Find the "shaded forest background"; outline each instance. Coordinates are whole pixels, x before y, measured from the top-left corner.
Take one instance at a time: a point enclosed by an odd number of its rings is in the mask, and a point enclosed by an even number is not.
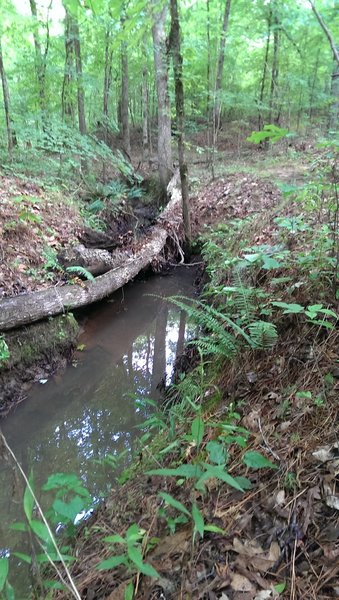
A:
[[[170,64],[170,14],[165,2],[139,0],[121,1],[97,0],[80,2],[76,0],[16,1],[6,0],[0,8],[0,67],[3,91],[1,100],[0,137],[1,162],[8,163],[8,151],[32,170],[42,167],[33,160],[39,153],[50,159],[48,169],[57,169],[63,177],[84,167],[85,162],[100,157],[128,171],[125,160],[136,154],[148,159],[157,154],[157,138],[162,129],[158,120],[167,111],[173,136],[175,132],[175,110],[173,73]],[[266,123],[273,123],[297,133],[334,133],[338,114],[338,65],[334,40],[339,38],[338,1],[318,0],[315,8],[332,38],[332,48],[309,1],[253,0],[200,0],[180,3],[180,22],[182,35],[183,79],[185,94],[185,131],[201,153],[218,144],[218,133],[221,128],[231,141],[240,135],[244,139],[254,129],[261,129]],[[165,86],[161,99],[161,85]]]

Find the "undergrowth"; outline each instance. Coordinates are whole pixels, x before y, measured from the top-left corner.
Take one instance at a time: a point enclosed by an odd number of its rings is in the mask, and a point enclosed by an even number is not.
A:
[[[254,423],[248,398],[260,398],[267,404],[279,402],[274,414],[279,423],[290,423],[296,406],[307,414],[319,414],[333,398],[334,376],[316,367],[309,368],[309,375],[302,374],[300,365],[307,370],[319,348],[337,338],[338,263],[339,257],[338,227],[339,205],[335,167],[330,157],[322,167],[322,177],[297,191],[286,190],[283,213],[273,215],[265,239],[254,239],[258,224],[251,218],[233,220],[205,233],[202,240],[202,252],[209,280],[199,301],[193,301],[183,297],[173,297],[170,301],[188,314],[197,327],[197,338],[189,343],[195,347],[196,365],[189,373],[180,375],[167,394],[162,406],[151,400],[138,398],[136,403],[148,403],[153,409],[151,416],[140,426],[139,459],[120,476],[120,485],[148,480],[154,488],[152,510],[148,529],[133,521],[123,530],[107,532],[107,528],[99,525],[91,532],[98,537],[98,553],[95,568],[101,576],[107,571],[111,575],[117,570],[124,599],[137,597],[141,575],[160,581],[159,565],[152,564],[152,555],[164,535],[174,536],[185,527],[189,532],[192,556],[202,540],[214,540],[226,535],[222,519],[207,507],[209,497],[216,488],[218,500],[229,495],[241,507],[245,494],[258,494],[260,478],[257,471],[269,472],[284,492],[293,494],[300,484],[294,470],[288,469],[266,438],[259,417]],[[33,497],[26,492],[27,525],[37,537],[44,554],[50,553],[50,540],[40,521],[32,518],[34,507]],[[68,525],[72,524],[72,509],[79,508],[88,497],[72,487],[72,500],[56,498],[53,505],[56,512],[63,515]],[[292,584],[286,575],[284,582],[271,569],[269,587],[276,595],[283,594]],[[0,589],[6,598],[12,597],[8,591],[8,558],[4,557],[0,565]],[[274,392],[255,388],[260,371],[277,380]],[[68,548],[61,557],[71,572],[74,557]],[[48,577],[48,586],[60,587],[60,582]],[[297,434],[288,444],[299,444]],[[59,557],[54,555],[51,561],[58,564]]]

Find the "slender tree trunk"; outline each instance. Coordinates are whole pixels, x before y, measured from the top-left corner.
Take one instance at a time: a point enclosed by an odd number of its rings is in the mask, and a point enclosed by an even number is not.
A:
[[[35,59],[36,73],[38,85],[39,102],[39,106],[41,114],[42,126],[43,130],[45,131],[47,127],[46,122],[47,115],[46,96],[46,74],[47,56],[49,48],[49,22],[47,16],[47,33],[46,44],[44,52],[42,50],[38,29],[38,18],[36,2],[35,0],[29,0],[30,2],[31,13],[34,20],[33,36],[35,49]]]
[[[320,54],[320,48],[317,53],[316,61],[315,66],[313,72],[312,82],[310,83],[310,87],[309,108],[309,118],[311,122],[313,115],[313,108],[314,96],[316,85],[318,73]]]
[[[74,33],[74,37],[73,41],[74,47],[75,60],[77,83],[77,94],[78,112],[79,130],[82,135],[86,135],[87,131],[85,115],[85,99],[82,67],[81,46],[79,30],[78,20],[76,16],[72,16],[72,29]]]
[[[260,88],[259,105],[259,109],[258,126],[259,132],[262,128],[264,123],[263,114],[263,105],[265,92],[266,78],[267,77],[268,61],[270,42],[271,36],[272,14],[272,8],[270,3],[268,16],[267,21],[267,34],[265,52],[263,70]]]
[[[158,152],[159,174],[160,183],[164,194],[171,177],[173,165],[172,162],[170,102],[168,90],[168,68],[166,50],[166,44],[165,25],[167,13],[167,5],[165,4],[162,9],[154,14],[154,23],[152,29],[154,52],[155,75],[158,106],[157,105],[158,121]],[[153,6],[156,10],[158,6],[157,0],[151,0]]]
[[[130,137],[129,114],[129,87],[128,64],[127,43],[122,41],[121,48],[121,132],[122,136],[123,148],[129,157],[131,151],[130,144]]]
[[[2,85],[4,106],[6,123],[7,134],[8,142],[8,150],[11,154],[13,147],[17,145],[17,142],[14,130],[13,131],[12,123],[10,105],[10,97],[8,85],[7,78],[4,66],[2,49],[1,38],[0,36],[0,73]]]
[[[142,72],[142,146],[143,160],[147,160],[149,157],[149,108],[148,85],[148,72],[146,64],[144,64]]]
[[[103,98],[103,105],[104,125],[106,134],[107,134],[107,130],[109,110],[109,97],[112,80],[112,67],[113,51],[111,47],[111,36],[110,27],[108,27],[106,31],[105,38],[105,58],[104,75]]]
[[[64,7],[66,12],[65,17],[65,31],[64,35],[65,43],[65,63],[62,90],[62,119],[67,122],[70,123],[74,121],[74,109],[72,95],[72,83],[74,76],[74,52],[71,15],[64,4]]]
[[[187,165],[185,161],[184,150],[184,128],[185,122],[184,99],[183,76],[183,61],[181,51],[180,27],[177,0],[170,0],[171,18],[170,48],[172,53],[175,88],[176,116],[176,129],[178,145],[179,166],[180,174],[184,224],[186,243],[190,247],[191,239],[191,228],[188,183]]]
[[[226,0],[224,13],[222,30],[221,34],[220,45],[217,67],[215,90],[214,115],[214,126],[216,131],[218,131],[220,124],[222,104],[220,96],[222,87],[223,70],[224,68],[225,50],[226,38],[229,20],[230,11],[231,7],[231,0]]]
[[[277,11],[276,2],[274,2],[273,7],[273,24],[274,28],[273,33],[273,57],[272,61],[271,82],[270,92],[269,109],[269,123],[277,122],[275,111],[275,105],[277,92],[279,69],[279,46],[280,40],[279,19],[277,15]]]
[[[331,94],[332,100],[330,108],[329,121],[328,126],[329,132],[338,132],[339,110],[339,63],[336,61],[334,61],[333,69],[331,77]],[[338,53],[339,51],[339,45],[338,47]]]

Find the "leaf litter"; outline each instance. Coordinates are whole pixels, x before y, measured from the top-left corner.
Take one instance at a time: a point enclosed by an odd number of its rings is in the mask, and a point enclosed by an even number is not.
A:
[[[96,598],[122,599],[131,580],[136,588],[135,598],[139,600],[264,600],[269,598],[321,600],[339,597],[339,517],[338,380],[334,374],[332,391],[326,395],[326,404],[317,406],[312,400],[323,388],[324,375],[333,371],[339,357],[339,335],[336,328],[315,339],[310,339],[306,327],[301,323],[292,327],[285,319],[274,351],[263,353],[244,352],[222,370],[222,377],[212,385],[218,385],[223,400],[213,412],[205,415],[205,429],[200,448],[201,452],[216,433],[207,422],[222,419],[230,404],[235,403],[241,415],[240,425],[250,432],[246,451],[263,455],[268,465],[273,462],[277,468],[252,469],[242,461],[243,450],[236,444],[230,446],[229,474],[249,478],[253,487],[242,493],[215,479],[208,480],[205,493],[198,492],[186,478],[178,487],[173,477],[144,476],[150,461],[146,453],[142,458],[137,473],[130,480],[114,489],[106,502],[79,531],[75,549],[77,559],[71,569],[82,598],[89,600]],[[272,217],[279,209],[281,194],[273,185],[253,176],[234,174],[226,180],[219,180],[206,186],[194,200],[193,225],[195,235],[202,230],[202,223],[212,225],[235,215],[242,218],[249,213],[261,214],[260,224],[252,229],[256,243],[266,243],[273,239],[275,230]],[[113,553],[102,538],[113,533],[123,534],[133,521],[147,533],[147,539],[156,540],[154,548],[146,551],[144,559],[161,574],[157,580],[131,573],[123,565],[109,571],[96,571],[97,564]],[[206,523],[214,526],[214,531],[205,531],[203,538],[193,535],[193,524],[178,525],[171,535],[159,513],[161,502],[159,493],[165,491],[186,507],[195,502]],[[178,448],[163,454],[162,467],[170,467],[178,461]],[[194,464],[198,449],[191,444],[181,460]],[[299,396],[295,390],[307,390],[312,393]],[[66,598],[65,592],[55,592],[55,598]],[[169,514],[177,514],[174,508],[169,507]],[[297,289],[298,301],[304,292]]]

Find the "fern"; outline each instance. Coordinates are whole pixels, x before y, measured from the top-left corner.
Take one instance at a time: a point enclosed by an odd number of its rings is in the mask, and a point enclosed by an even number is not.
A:
[[[211,337],[201,337],[194,342],[201,349],[203,353],[224,355],[229,358],[233,357],[236,353],[238,348],[237,340],[234,334],[229,332],[226,328],[226,326],[230,327],[234,332],[243,337],[252,348],[253,344],[251,337],[247,335],[245,331],[233,321],[229,317],[213,307],[200,301],[193,301],[183,296],[176,296],[169,299],[173,304],[186,311],[188,317],[195,321],[203,329],[211,335]]]
[[[276,343],[278,338],[278,334],[275,325],[272,323],[259,320],[250,324],[248,327],[250,334],[251,339],[253,343],[256,348],[265,349],[269,349],[273,347]]]
[[[66,268],[67,272],[76,274],[81,275],[88,280],[93,281],[95,280],[95,277],[88,270],[81,266],[70,266]]]
[[[255,288],[246,286],[244,282],[244,269],[237,266],[233,271],[231,276],[233,299],[235,306],[234,305],[235,312],[239,312],[242,317],[244,322],[248,323],[255,319],[256,308],[252,301],[254,299],[256,291]]]

